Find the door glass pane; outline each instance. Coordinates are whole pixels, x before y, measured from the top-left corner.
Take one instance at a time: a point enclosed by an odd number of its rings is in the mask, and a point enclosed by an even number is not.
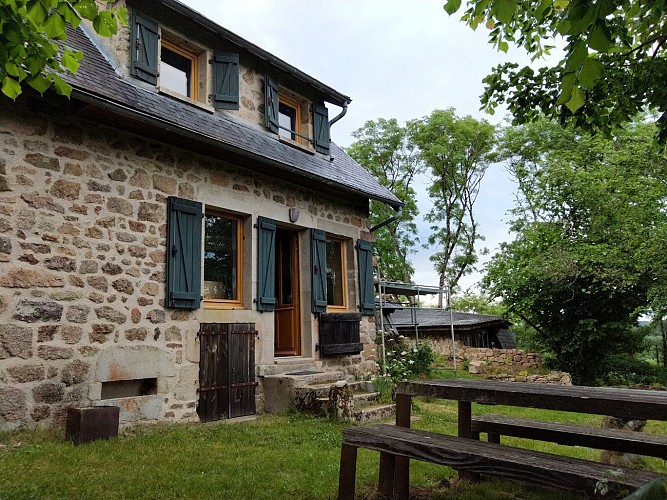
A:
[[[205,219],[204,281],[204,298],[209,299],[238,300],[238,220],[216,215],[206,214]]]
[[[344,306],[343,293],[343,282],[344,276],[342,248],[344,242],[335,240],[327,241],[326,249],[327,255],[327,305],[340,306]]]
[[[288,234],[281,231],[277,232],[278,268],[276,274],[276,288],[278,295],[278,305],[289,305],[293,303],[293,292],[292,288],[293,282],[292,255],[291,240]]]

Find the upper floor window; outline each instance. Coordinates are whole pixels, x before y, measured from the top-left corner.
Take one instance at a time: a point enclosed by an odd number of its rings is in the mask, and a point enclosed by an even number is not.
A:
[[[163,39],[161,43],[161,48],[160,71],[159,75],[160,81],[160,86],[196,100],[197,98],[197,56],[169,40]]]
[[[190,102],[212,105],[215,109],[239,109],[239,80],[240,76],[239,57],[238,53],[222,52],[214,52],[212,57],[210,52],[190,40],[161,28],[154,20],[133,9],[132,36],[130,44],[131,62],[131,72],[137,78],[153,85],[159,85],[160,90],[177,97],[184,96]]]
[[[328,154],[330,146],[328,111],[324,105],[310,102],[292,93],[279,88],[278,83],[269,75],[265,75],[265,125],[268,129],[282,137],[290,139],[313,148],[319,153]]]
[[[211,304],[228,305],[240,304],[242,296],[242,244],[243,240],[242,221],[240,217],[211,210],[207,210],[205,215],[204,236],[204,299]]]
[[[281,96],[279,102],[279,135],[297,141],[301,142],[300,105],[294,101],[285,98]]]

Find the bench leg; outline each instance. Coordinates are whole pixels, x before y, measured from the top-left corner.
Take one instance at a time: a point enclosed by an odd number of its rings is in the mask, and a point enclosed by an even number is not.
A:
[[[500,434],[494,433],[487,433],[487,440],[488,442],[500,444]]]
[[[394,498],[403,499],[407,500],[409,496],[409,474],[410,462],[408,458],[404,457],[395,457],[394,482]],[[411,395],[398,394],[396,398],[396,426],[409,428],[411,425]]]
[[[344,444],[341,447],[341,454],[339,476],[338,500],[354,500],[355,493],[356,471],[357,447]]]
[[[382,498],[394,498],[394,479],[396,460],[396,456],[385,452],[380,452],[380,461],[379,484],[378,490]]]
[[[458,433],[459,437],[475,439],[479,439],[479,435],[475,436],[472,431],[471,426],[472,415],[471,408],[471,402],[467,401],[458,401]],[[461,479],[473,482],[479,481],[480,475],[476,473],[462,471],[458,471],[459,477]]]

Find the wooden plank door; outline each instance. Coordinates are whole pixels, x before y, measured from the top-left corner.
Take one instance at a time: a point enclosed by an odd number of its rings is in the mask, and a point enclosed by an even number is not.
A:
[[[257,332],[252,324],[234,324],[230,326],[229,347],[229,364],[230,368],[229,375],[230,394],[229,409],[229,418],[251,415],[256,413],[255,396],[255,389],[258,384],[255,380],[255,336]]]
[[[256,332],[254,324],[205,323],[200,326],[199,404],[197,410],[201,421],[209,421],[253,414],[256,412],[255,403],[255,350],[254,345]]]

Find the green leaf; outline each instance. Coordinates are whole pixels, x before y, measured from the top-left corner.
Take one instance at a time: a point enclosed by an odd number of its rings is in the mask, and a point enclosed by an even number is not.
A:
[[[7,74],[13,77],[15,77],[20,81],[25,78],[26,72],[21,68],[11,61],[7,61],[4,67]]]
[[[11,99],[15,100],[17,96],[21,94],[21,87],[19,83],[15,80],[9,76],[5,76],[2,81],[2,92]]]
[[[569,72],[573,72],[578,70],[581,66],[588,56],[588,50],[586,44],[582,42],[577,42],[574,47],[568,55],[565,62],[564,71]]]
[[[80,0],[72,4],[74,8],[78,13],[83,19],[94,20],[97,16],[99,12],[98,8],[94,0]]]
[[[72,7],[70,3],[67,3],[60,3],[57,9],[58,12],[62,15],[65,20],[65,22],[71,24],[73,28],[77,28],[82,20],[77,13]]]
[[[60,14],[54,11],[48,18],[45,23],[41,25],[41,30],[46,34],[48,38],[55,39],[60,39],[65,36],[65,31],[66,25],[64,20]]]
[[[461,5],[461,0],[448,0],[446,4],[444,5],[444,9],[450,16],[457,12]]]
[[[93,21],[93,26],[95,30],[100,36],[109,37],[113,36],[117,31],[117,23],[115,18],[113,12],[107,11],[103,11],[98,14]]]
[[[83,53],[79,51],[66,50],[61,58],[61,62],[62,66],[66,68],[69,72],[74,74],[78,70],[80,61],[83,57]]]
[[[585,93],[578,87],[576,86],[572,88],[571,99],[565,104],[572,113],[574,113],[585,104]]]
[[[56,92],[57,93],[68,97],[71,95],[72,87],[68,84],[60,77],[58,75],[50,74],[48,78],[53,82]]]
[[[41,94],[42,94],[48,89],[50,85],[50,81],[45,77],[41,74],[37,74],[26,82]]]
[[[575,73],[566,73],[562,78],[560,88],[561,93],[556,103],[558,105],[565,104],[570,101],[572,93],[572,89],[576,80]]]
[[[584,62],[578,76],[578,80],[584,89],[591,89],[595,84],[604,74],[604,67],[602,63],[596,59],[588,57]]]
[[[27,14],[29,19],[37,26],[42,26],[45,22],[48,16],[48,12],[40,1],[31,1],[27,6]]]
[[[496,0],[493,4],[491,9],[494,16],[501,22],[505,24],[511,23],[517,7],[515,0]]]
[[[604,23],[602,22],[597,22],[594,26],[590,33],[589,38],[589,46],[593,49],[599,52],[607,52],[612,43],[608,36],[608,32]]]
[[[508,43],[504,41],[500,41],[498,45],[499,50],[500,50],[505,53],[507,53],[509,48],[509,44]]]

